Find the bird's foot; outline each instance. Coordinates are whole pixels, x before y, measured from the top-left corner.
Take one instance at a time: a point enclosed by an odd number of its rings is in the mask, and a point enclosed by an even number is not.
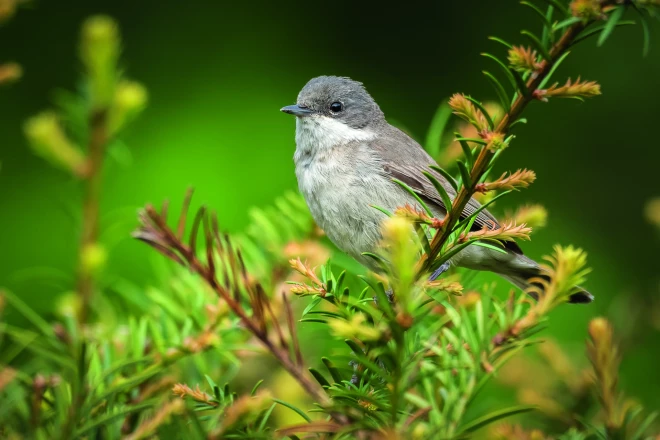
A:
[[[390,287],[385,293],[390,304],[394,304],[395,301],[394,294],[393,290]],[[375,296],[372,297],[372,298],[377,307],[378,305],[378,298]]]
[[[433,272],[429,278],[429,281],[435,281],[439,276],[445,272],[450,268],[450,264],[449,262],[445,262],[437,269]]]

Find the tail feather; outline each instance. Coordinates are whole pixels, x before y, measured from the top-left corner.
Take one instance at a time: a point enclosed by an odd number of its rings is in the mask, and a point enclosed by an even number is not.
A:
[[[543,285],[537,281],[540,278],[549,281],[549,277],[546,275],[538,272],[534,274],[523,275],[519,274],[513,275],[500,275],[522,290],[529,293],[528,289],[533,286],[543,289]],[[572,294],[569,299],[569,303],[580,304],[590,303],[594,300],[594,296],[590,292],[578,286],[576,287],[580,290]],[[536,293],[530,293],[531,296],[538,300]],[[536,283],[534,280],[536,278]]]
[[[452,259],[452,264],[474,270],[489,270],[498,274],[533,297],[537,296],[535,292],[542,291],[544,287],[544,281],[550,281],[550,278],[537,262],[510,247],[506,255],[489,249],[470,246]],[[577,285],[574,293],[570,296],[569,303],[590,303],[595,298],[592,294]]]

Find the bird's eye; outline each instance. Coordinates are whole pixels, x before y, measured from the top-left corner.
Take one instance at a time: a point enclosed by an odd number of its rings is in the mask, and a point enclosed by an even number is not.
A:
[[[341,112],[343,109],[343,104],[340,102],[333,102],[330,106],[330,110],[335,113]]]

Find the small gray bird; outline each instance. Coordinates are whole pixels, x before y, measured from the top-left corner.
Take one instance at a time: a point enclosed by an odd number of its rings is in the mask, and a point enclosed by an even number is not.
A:
[[[285,107],[280,111],[296,116],[296,148],[294,159],[299,188],[307,203],[314,219],[336,246],[366,266],[374,269],[373,260],[364,256],[363,252],[373,252],[380,240],[380,226],[386,215],[371,206],[375,205],[391,211],[406,204],[415,205],[416,200],[391,179],[396,178],[406,183],[421,196],[438,219],[446,216],[446,208],[434,187],[423,175],[423,171],[430,172],[443,186],[452,200],[457,194],[443,176],[428,167],[437,164],[416,141],[387,122],[382,111],[361,83],[344,77],[322,76],[310,80],[299,93],[296,104]],[[476,245],[469,246],[451,259],[449,264],[476,270],[483,270],[495,272],[523,290],[529,287],[531,277],[545,277],[536,262],[526,257],[515,242],[505,242],[506,254]],[[486,209],[478,214],[473,227],[476,231],[487,225],[499,227],[499,223]],[[571,296],[571,302],[584,303],[592,301],[593,297],[588,291],[579,291]],[[463,212],[464,217],[474,213],[481,205],[472,198]]]

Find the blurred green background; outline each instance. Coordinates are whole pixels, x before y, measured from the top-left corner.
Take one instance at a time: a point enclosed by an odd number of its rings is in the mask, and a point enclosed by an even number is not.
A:
[[[217,209],[220,221],[228,231],[239,231],[247,221],[250,207],[266,205],[283,192],[296,188],[293,163],[294,121],[278,109],[294,102],[299,89],[312,77],[324,74],[348,76],[363,82],[389,118],[397,121],[421,141],[438,104],[455,92],[464,92],[483,100],[496,98],[480,71],[497,69],[479,53],[486,50],[502,55],[502,47],[485,38],[494,34],[520,44],[519,29],[541,27],[534,13],[512,1],[484,2],[411,2],[391,7],[384,3],[288,2],[227,2],[41,1],[22,11],[0,30],[0,59],[21,62],[25,72],[21,82],[0,89],[0,281],[46,315],[61,293],[72,288],[78,242],[77,209],[81,195],[77,183],[30,152],[20,130],[24,119],[49,106],[55,88],[75,90],[80,70],[76,47],[81,21],[90,14],[107,13],[118,20],[122,28],[126,74],[148,86],[150,106],[123,138],[132,157],[108,161],[102,206],[103,242],[111,248],[108,273],[145,285],[152,279],[153,252],[129,238],[139,206],[169,198],[178,206],[188,185],[196,187],[198,201]],[[651,27],[651,53],[642,58],[642,28],[633,26],[619,29],[603,48],[595,49],[595,39],[576,48],[554,77],[562,82],[567,75],[600,81],[604,95],[582,104],[573,100],[533,103],[525,113],[531,123],[517,128],[517,139],[498,163],[499,171],[527,167],[536,170],[539,179],[530,189],[508,198],[496,211],[527,202],[541,203],[550,211],[549,226],[534,235],[534,242],[522,244],[528,254],[537,259],[550,252],[553,243],[574,244],[587,250],[593,271],[586,287],[598,297],[591,306],[564,306],[553,315],[546,333],[562,340],[571,352],[582,357],[588,319],[601,314],[611,317],[626,341],[622,383],[627,391],[657,409],[660,405],[657,365],[660,361],[658,232],[642,218],[644,202],[659,194],[660,143],[656,140],[660,110],[660,25]]]

